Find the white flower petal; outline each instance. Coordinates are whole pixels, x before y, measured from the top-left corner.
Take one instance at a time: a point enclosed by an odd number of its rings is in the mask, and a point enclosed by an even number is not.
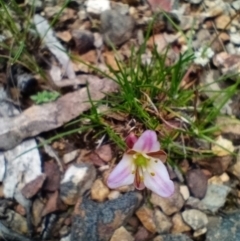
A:
[[[132,164],[133,166],[132,156],[130,155],[124,154],[122,160],[121,160],[110,174],[108,178],[107,183],[108,187],[113,189],[116,188],[126,185],[129,185],[133,183],[134,181],[134,174],[132,174]]]
[[[168,197],[172,195],[174,191],[174,184],[170,178],[167,170],[164,164],[159,160],[156,163],[152,158],[149,164],[149,166],[147,170],[144,174],[144,183],[147,188],[151,190],[158,195],[164,197]]]

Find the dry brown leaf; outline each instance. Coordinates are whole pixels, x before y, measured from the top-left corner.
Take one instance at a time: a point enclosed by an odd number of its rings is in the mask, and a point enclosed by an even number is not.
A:
[[[90,63],[95,64],[97,60],[97,54],[96,50],[91,50],[87,52],[88,53],[83,54],[80,56],[81,60],[81,61]]]
[[[152,50],[156,45],[158,53],[160,53],[166,48],[168,43],[167,42],[163,34],[156,34],[158,35],[151,36],[147,42],[147,46],[151,48]]]
[[[114,70],[118,71],[119,69],[117,62],[113,53],[111,52],[107,52],[103,53],[103,55],[105,59],[107,65],[108,65]]]
[[[168,12],[172,10],[173,0],[148,0],[149,3],[153,10],[155,11],[160,9],[165,11]]]

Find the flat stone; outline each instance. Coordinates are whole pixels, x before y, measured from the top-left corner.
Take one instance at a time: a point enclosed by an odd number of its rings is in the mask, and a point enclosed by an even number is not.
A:
[[[206,235],[206,241],[239,241],[240,239],[240,214],[239,210],[231,214],[224,215],[223,217],[209,217],[209,222],[207,227],[208,231]]]
[[[133,214],[140,204],[142,197],[138,192],[128,192],[120,197],[120,198],[102,203],[97,203],[84,197],[80,198],[77,203],[74,210],[72,222],[71,235],[71,241],[81,240],[98,241],[109,240],[112,236],[115,230],[117,229],[127,222],[127,221]]]
[[[197,230],[206,227],[207,223],[208,223],[208,219],[206,214],[196,209],[192,209],[188,210],[185,210],[182,214],[183,219],[187,224],[193,228],[193,230]]]
[[[207,192],[205,196],[201,201],[206,207],[207,209],[208,210],[214,213],[225,204],[228,193],[231,191],[231,188],[225,185],[211,184],[209,184],[207,190]]]
[[[153,219],[156,226],[156,229],[157,233],[162,234],[169,233],[170,228],[172,227],[172,223],[169,217],[168,217],[162,212],[158,209],[157,208],[154,210]]]
[[[175,190],[172,196],[167,198],[161,197],[154,193],[152,193],[150,200],[152,203],[153,204],[160,207],[166,215],[171,215],[177,212],[182,208],[184,204],[184,200],[180,192],[179,186],[176,182],[175,184]]]
[[[117,229],[114,233],[110,241],[121,241],[119,240],[126,241],[134,241],[134,239],[130,233],[123,227],[121,227]]]
[[[101,28],[103,35],[104,42],[109,46],[111,47],[112,44],[118,46],[122,44],[131,38],[134,30],[135,23],[134,19],[130,16],[123,15],[118,12],[119,11],[113,10],[107,10],[102,13],[100,17],[101,23]]]

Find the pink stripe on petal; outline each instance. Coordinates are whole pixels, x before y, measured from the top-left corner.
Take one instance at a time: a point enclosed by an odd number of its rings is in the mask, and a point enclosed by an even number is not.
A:
[[[164,164],[159,160],[156,164],[154,161],[151,161],[150,168],[144,174],[144,183],[147,188],[151,190],[158,195],[162,197],[170,197],[174,192],[174,184],[172,180],[171,181],[167,170]],[[150,172],[154,172],[154,176],[151,175]]]
[[[113,170],[110,174],[108,178],[107,183],[108,187],[112,189],[120,187],[125,185],[129,185],[133,183],[134,181],[134,176],[132,173],[132,168],[131,170],[132,164],[132,157],[133,156],[124,154],[122,159]]]
[[[142,152],[146,153],[151,152],[156,152],[160,150],[160,143],[158,142],[156,132],[150,130],[146,130],[139,138],[133,146],[133,148],[132,149],[138,152]]]

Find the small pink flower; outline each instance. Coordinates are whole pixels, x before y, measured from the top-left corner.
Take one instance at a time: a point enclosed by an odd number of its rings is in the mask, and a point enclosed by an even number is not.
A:
[[[137,139],[135,135],[131,133],[126,140],[127,145],[131,148],[124,154],[122,159],[111,173],[108,178],[107,183],[109,187],[113,189],[121,186],[128,185],[133,183],[138,190],[142,190],[146,187],[148,188],[158,195],[164,197],[168,197],[172,195],[174,191],[174,183],[170,180],[168,172],[164,164],[162,163],[166,161],[166,153],[160,149],[160,144],[157,139],[157,136],[155,132],[150,130],[147,130]]]

